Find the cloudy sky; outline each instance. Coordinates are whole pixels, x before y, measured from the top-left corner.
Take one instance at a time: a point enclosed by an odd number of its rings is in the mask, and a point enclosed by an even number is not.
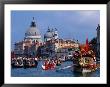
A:
[[[47,31],[49,25],[50,28],[56,28],[58,29],[58,33],[60,38],[69,39],[74,39],[79,40],[80,43],[85,43],[86,38],[88,37],[89,40],[96,36],[96,28],[99,23],[100,25],[100,11],[96,10],[75,10],[59,11],[45,11],[41,10],[43,11],[12,11],[11,14],[11,43],[14,44],[14,42],[23,40],[25,32],[30,27],[30,23],[31,23],[33,17],[35,17],[35,18],[37,25],[38,28],[43,38],[44,33]]]

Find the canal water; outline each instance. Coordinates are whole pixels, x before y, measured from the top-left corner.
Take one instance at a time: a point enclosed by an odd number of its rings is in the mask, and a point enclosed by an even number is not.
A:
[[[82,73],[84,74],[80,73],[76,73],[74,72],[72,67],[66,68],[67,66],[71,66],[74,64],[70,61],[67,61],[62,63],[61,66],[58,66],[57,69],[51,70],[43,70],[41,66],[42,66],[43,62],[44,61],[39,61],[38,64],[39,65],[35,68],[25,68],[27,69],[21,68],[12,68],[11,71],[11,76],[14,77],[100,77],[100,69],[97,69],[96,71],[89,73]]]

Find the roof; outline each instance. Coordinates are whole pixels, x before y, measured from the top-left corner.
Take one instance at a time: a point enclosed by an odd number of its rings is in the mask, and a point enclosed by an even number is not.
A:
[[[30,26],[28,30],[26,31],[25,36],[39,36],[40,34],[39,30],[38,29],[34,20],[33,18],[33,21],[32,21]]]

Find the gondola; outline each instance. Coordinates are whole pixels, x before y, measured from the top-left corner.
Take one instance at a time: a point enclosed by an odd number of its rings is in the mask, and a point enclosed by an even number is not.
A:
[[[33,59],[34,60],[23,58],[25,59],[21,58],[23,59],[15,58],[11,61],[11,67],[14,68],[36,68],[38,64],[38,61]]]
[[[38,64],[39,63],[35,60],[30,61],[24,60],[23,65],[24,68],[36,68]]]
[[[23,63],[22,59],[13,59],[11,62],[12,69],[13,68],[22,68],[23,67]]]

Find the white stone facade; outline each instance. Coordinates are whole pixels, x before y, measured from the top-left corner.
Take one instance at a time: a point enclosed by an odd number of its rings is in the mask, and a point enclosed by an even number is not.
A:
[[[35,54],[35,56],[37,52],[36,52],[38,47],[39,47],[42,42],[41,36],[39,31],[36,25],[34,18],[33,19],[30,26],[28,30],[26,31],[25,36],[23,41],[17,42],[15,44],[14,52],[16,56],[24,56],[26,54],[30,55]]]

